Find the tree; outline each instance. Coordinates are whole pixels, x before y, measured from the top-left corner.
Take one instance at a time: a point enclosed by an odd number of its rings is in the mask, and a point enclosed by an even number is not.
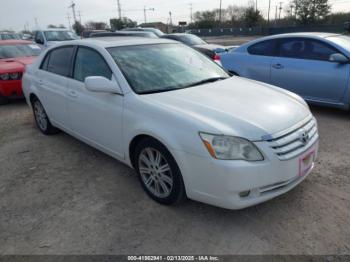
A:
[[[263,21],[263,18],[259,10],[256,10],[254,6],[252,5],[248,7],[244,10],[243,17],[244,22],[247,27],[254,27],[258,25],[259,23]]]
[[[79,37],[80,36],[81,36],[82,33],[85,29],[83,25],[78,21],[76,21],[73,25],[73,29]]]
[[[204,11],[202,12],[196,12],[194,15],[194,21],[195,27],[200,28],[206,28],[210,29],[215,27],[217,23],[216,18],[216,12],[214,11]]]
[[[62,29],[66,28],[63,24],[57,25],[50,24],[46,27],[50,28],[55,29],[57,28]]]
[[[297,21],[303,25],[315,24],[317,22],[321,20],[324,20],[330,13],[331,8],[328,2],[328,0],[294,0],[294,5],[296,9],[296,15]]]
[[[85,28],[91,30],[106,30],[108,27],[107,23],[103,22],[98,22],[90,21],[85,24]]]
[[[120,30],[124,28],[132,28],[137,26],[137,22],[133,21],[130,19],[126,17],[124,17],[120,19],[113,18],[115,19],[110,19],[110,26],[113,31],[118,30]]]

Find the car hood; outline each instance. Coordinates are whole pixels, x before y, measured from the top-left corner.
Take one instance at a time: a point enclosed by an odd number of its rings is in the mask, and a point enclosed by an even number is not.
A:
[[[152,102],[179,114],[186,116],[189,121],[200,123],[198,131],[209,132],[215,132],[218,134],[230,135],[243,137],[255,141],[262,140],[263,136],[276,134],[290,128],[295,125],[304,120],[311,114],[306,104],[297,96],[291,93],[287,93],[277,88],[258,82],[236,77],[233,77],[228,79],[195,87],[173,91],[148,95],[147,96]]]
[[[26,65],[32,64],[36,57],[17,57],[19,58],[14,58],[0,59],[0,72],[4,73],[9,72],[15,72],[13,71],[19,72],[23,72]]]
[[[197,48],[198,48],[210,50],[215,52],[218,53],[226,52],[227,50],[228,49],[224,46],[212,44],[204,44],[202,45],[195,45],[192,47]]]

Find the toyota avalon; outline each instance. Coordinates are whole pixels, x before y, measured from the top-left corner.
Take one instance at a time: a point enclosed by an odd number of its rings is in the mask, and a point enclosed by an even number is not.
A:
[[[182,44],[170,40],[125,37],[121,38],[98,38],[61,43],[45,51],[33,65],[27,68],[24,78],[24,93],[28,104],[32,107],[36,123],[41,132],[47,135],[54,134],[60,129],[115,158],[135,169],[145,192],[154,200],[163,204],[175,204],[187,198],[230,209],[240,209],[260,203],[287,192],[304,180],[314,167],[318,149],[318,135],[316,122],[304,100],[292,93],[269,85],[237,77],[231,77],[218,65],[202,54]]]

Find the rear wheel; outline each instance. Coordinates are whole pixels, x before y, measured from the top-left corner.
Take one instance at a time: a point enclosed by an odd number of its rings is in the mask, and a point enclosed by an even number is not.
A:
[[[53,126],[50,121],[43,106],[39,100],[38,99],[34,99],[34,100],[32,103],[34,116],[36,123],[36,124],[40,131],[46,135],[50,135],[54,134],[58,132],[58,129]]]
[[[136,155],[135,166],[140,178],[141,184],[146,193],[154,200],[162,204],[170,205],[179,203],[186,199],[185,188],[180,170],[174,159],[166,147],[156,140],[148,138],[141,141],[136,148],[135,157]]]

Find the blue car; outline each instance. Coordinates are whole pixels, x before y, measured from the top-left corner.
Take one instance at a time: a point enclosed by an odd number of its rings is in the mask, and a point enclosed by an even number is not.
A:
[[[224,68],[233,74],[244,77],[268,83],[288,90],[298,94],[311,103],[336,107],[346,109],[350,109],[350,37],[345,35],[326,33],[293,33],[272,36],[261,38],[243,45],[233,51],[221,56],[221,62]]]

